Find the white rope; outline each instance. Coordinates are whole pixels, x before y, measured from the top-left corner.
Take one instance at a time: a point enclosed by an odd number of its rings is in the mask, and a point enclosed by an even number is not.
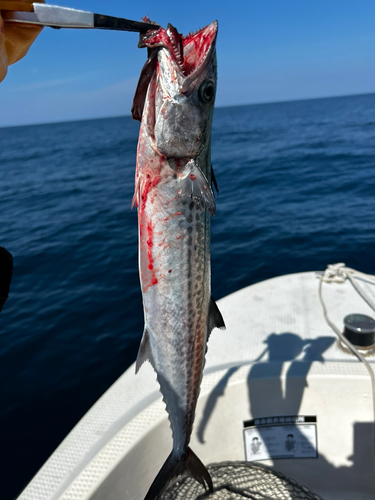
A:
[[[354,279],[354,275],[356,275],[375,285],[375,281],[370,277],[367,275],[363,273],[361,273],[353,269],[344,267],[344,270],[353,286],[356,290],[372,309],[375,311],[375,304],[371,299],[365,292],[358,284]]]
[[[350,268],[347,268],[344,263],[336,263],[338,264],[329,265],[324,273],[320,276],[319,289],[319,296],[322,306],[325,319],[327,323],[337,335],[342,343],[364,364],[370,376],[372,390],[373,412],[373,419],[375,423],[375,377],[374,372],[370,365],[365,358],[347,338],[342,333],[329,318],[322,294],[322,286],[323,282],[328,283],[344,283],[347,277],[355,289],[375,312],[375,304],[354,279],[354,275],[355,275],[368,282],[375,285],[375,280],[370,276]],[[375,442],[374,444],[373,452],[375,455]]]
[[[322,276],[320,277],[321,281],[323,281],[327,283],[333,283],[331,282],[340,283],[344,283],[347,277],[345,271],[344,273],[345,264],[343,263],[336,263],[338,264],[334,264],[328,265]]]

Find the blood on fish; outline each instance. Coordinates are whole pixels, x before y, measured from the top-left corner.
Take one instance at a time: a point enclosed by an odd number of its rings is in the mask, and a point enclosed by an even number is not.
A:
[[[182,215],[182,213],[180,212],[176,212],[174,213],[169,215],[169,218],[174,218],[173,217]],[[165,220],[168,219],[168,218],[163,219]]]
[[[175,168],[176,174],[181,173],[182,173],[183,169],[185,165],[186,164],[182,162],[181,159],[175,159]]]
[[[147,223],[147,232],[148,238],[146,242],[148,247],[147,255],[149,264],[148,265],[148,269],[151,271],[152,277],[150,284],[145,287],[143,291],[147,291],[150,286],[155,286],[158,282],[158,281],[155,275],[154,266],[154,260],[152,252],[153,242],[153,229],[152,224],[150,220],[148,220]]]
[[[148,237],[147,241],[148,251],[147,253],[148,257],[149,265],[153,265],[152,246],[153,248],[153,231],[151,221],[148,221],[147,224],[147,231]]]
[[[154,187],[160,182],[161,178],[160,176],[156,176],[153,180],[152,182],[152,186]]]
[[[144,186],[143,191],[141,196],[142,204],[142,210],[145,210],[148,197],[149,194],[152,188],[158,185],[161,180],[161,175],[160,177],[162,163],[162,159],[161,157],[159,161],[158,174],[151,180],[150,174],[147,174],[147,180]],[[151,198],[151,203],[153,203],[155,198]]]
[[[150,190],[152,182],[150,181],[152,180],[147,180],[147,181],[143,190],[143,192],[141,196],[142,204],[142,209],[145,210],[148,194]]]

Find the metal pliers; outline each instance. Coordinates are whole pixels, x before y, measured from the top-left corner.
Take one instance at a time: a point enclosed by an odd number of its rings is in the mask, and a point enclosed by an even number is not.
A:
[[[41,3],[28,3],[4,1],[0,1],[0,10],[5,21],[11,22],[44,26],[55,28],[80,28],[87,29],[94,28],[111,30],[126,31],[144,33],[149,30],[161,27],[155,23],[149,22],[141,22],[74,9]],[[15,11],[14,8],[21,8],[25,10],[19,10]]]

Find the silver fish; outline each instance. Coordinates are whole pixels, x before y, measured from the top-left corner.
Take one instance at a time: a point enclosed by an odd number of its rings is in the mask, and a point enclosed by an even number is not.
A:
[[[149,360],[154,367],[168,413],[173,436],[173,449],[150,488],[144,500],[153,500],[159,497],[172,479],[185,471],[213,492],[212,480],[206,468],[188,446],[190,440],[205,359],[206,343],[213,327],[225,328],[224,321],[211,295],[210,240],[210,216],[215,214],[215,201],[211,185],[211,129],[217,80],[216,43],[218,24],[214,23],[184,38],[170,25],[165,29],[152,30],[141,36],[139,46],[148,48],[149,58],[141,73],[132,111],[134,119],[141,119],[137,156],[136,185],[133,202],[138,206],[139,236],[139,264],[144,310],[145,326],[136,364],[136,372],[145,360]]]

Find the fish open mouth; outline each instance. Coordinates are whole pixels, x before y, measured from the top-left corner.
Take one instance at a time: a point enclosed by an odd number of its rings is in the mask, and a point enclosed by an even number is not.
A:
[[[156,30],[149,31],[140,37],[139,47],[146,47],[150,48],[163,47],[168,49],[178,68],[185,77],[191,76],[205,64],[214,49],[218,30],[218,24],[216,20],[213,23],[186,36],[181,35],[170,23],[166,29],[160,28]]]
[[[213,23],[199,30],[184,37],[169,23],[167,29],[160,28],[156,30],[152,30],[140,35],[140,39],[138,47],[142,48],[147,47],[149,50],[149,56],[147,61],[142,70],[135,94],[131,111],[133,119],[141,121],[148,87],[156,68],[158,48],[166,48],[169,52],[176,68],[183,78],[183,91],[186,91],[191,83],[194,82],[211,58],[211,56],[215,49],[218,29],[218,24],[216,20]]]

